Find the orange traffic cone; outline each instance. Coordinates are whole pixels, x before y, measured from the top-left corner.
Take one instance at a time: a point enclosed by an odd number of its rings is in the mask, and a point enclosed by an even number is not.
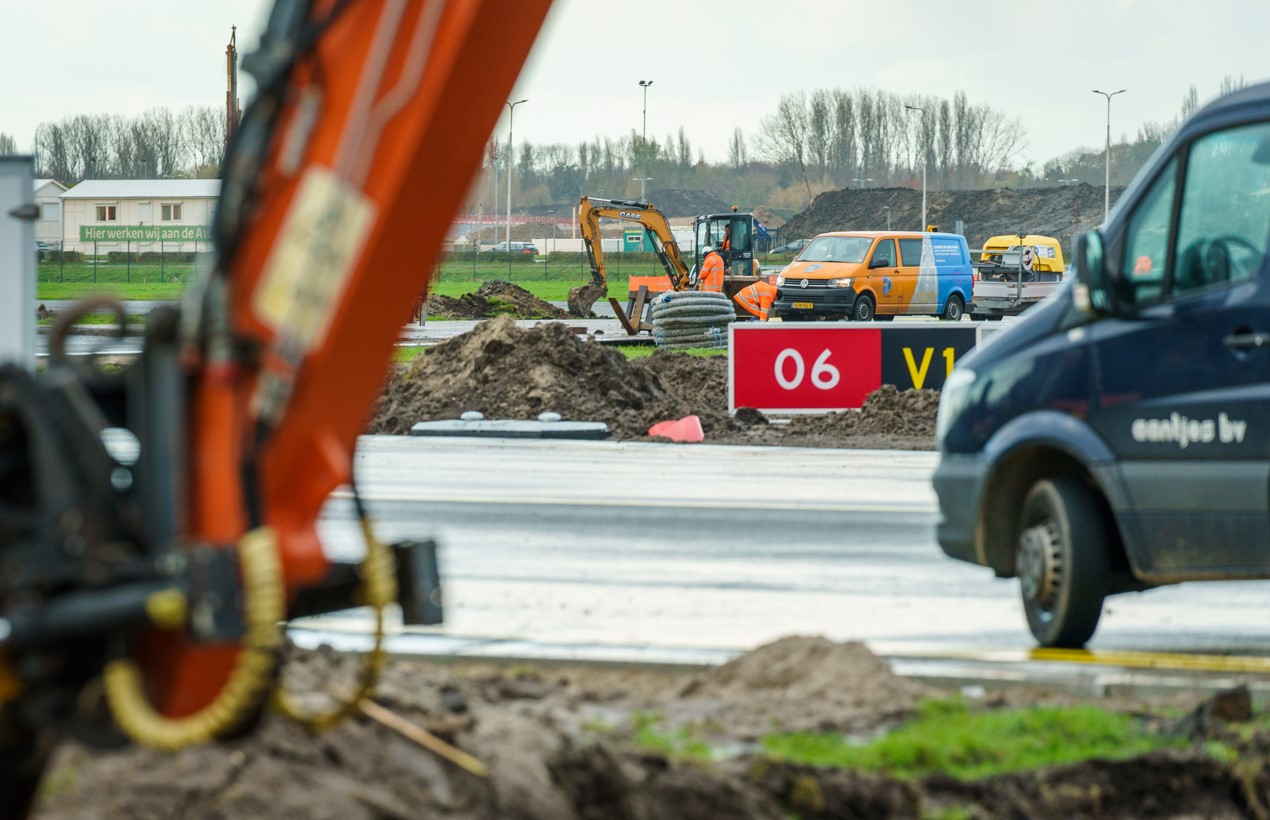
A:
[[[649,428],[649,435],[666,438],[679,443],[698,443],[704,441],[704,434],[699,416],[691,415],[681,419],[662,421]]]

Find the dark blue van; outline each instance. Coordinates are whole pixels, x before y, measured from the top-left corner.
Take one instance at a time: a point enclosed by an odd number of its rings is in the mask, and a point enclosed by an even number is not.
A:
[[[1028,624],[1041,645],[1077,647],[1093,636],[1107,595],[1185,581],[1270,578],[1270,161],[1270,83],[1236,91],[1200,110],[1159,150],[1121,197],[1102,228],[1078,239],[1075,282],[962,359],[943,387],[937,427],[941,458],[934,480],[942,514],[937,533],[943,551],[955,558],[991,567],[999,577],[1019,577]]]

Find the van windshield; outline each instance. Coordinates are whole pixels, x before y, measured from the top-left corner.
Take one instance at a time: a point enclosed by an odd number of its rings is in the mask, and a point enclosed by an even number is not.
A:
[[[797,257],[795,261],[826,262],[859,263],[863,262],[873,242],[872,238],[864,237],[820,236],[812,240]]]

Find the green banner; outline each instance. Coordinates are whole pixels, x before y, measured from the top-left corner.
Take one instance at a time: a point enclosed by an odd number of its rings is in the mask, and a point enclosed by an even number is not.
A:
[[[80,241],[147,242],[171,241],[176,242],[210,241],[212,237],[210,226],[197,226],[193,225],[183,226],[142,225],[128,226],[93,226],[80,226]]]

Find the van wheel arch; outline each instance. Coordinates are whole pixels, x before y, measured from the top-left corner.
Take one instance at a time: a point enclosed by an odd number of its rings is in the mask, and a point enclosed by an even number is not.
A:
[[[1111,593],[1144,589],[1144,584],[1133,574],[1119,530],[1104,492],[1087,468],[1070,454],[1050,446],[1023,447],[1008,454],[998,463],[984,486],[978,514],[977,529],[980,553],[999,578],[1016,577],[1016,536],[1026,496],[1035,484],[1042,479],[1070,478],[1084,483],[1096,497],[1103,517],[1109,524],[1108,545],[1111,573]]]

